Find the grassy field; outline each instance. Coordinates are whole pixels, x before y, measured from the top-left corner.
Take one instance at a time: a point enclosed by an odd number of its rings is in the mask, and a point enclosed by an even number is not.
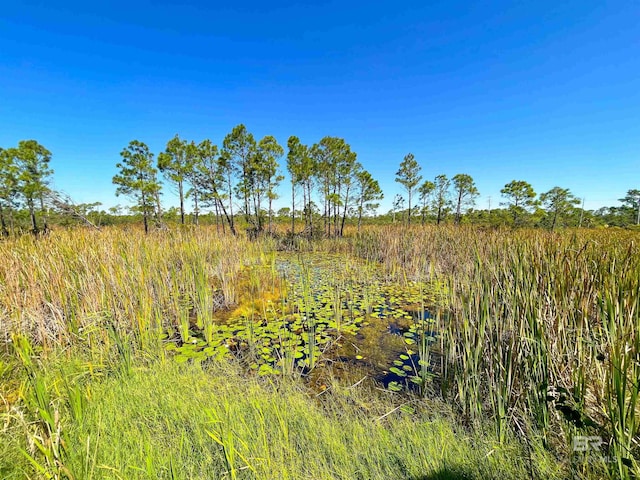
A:
[[[447,227],[371,228],[344,238],[312,241],[270,237],[255,241],[218,235],[214,228],[157,232],[146,237],[136,228],[57,231],[44,238],[21,237],[0,242],[0,478],[408,478],[637,478],[639,474],[640,251],[638,234],[619,230],[545,232],[537,230],[486,230]],[[592,437],[588,452],[579,447],[583,438]]]

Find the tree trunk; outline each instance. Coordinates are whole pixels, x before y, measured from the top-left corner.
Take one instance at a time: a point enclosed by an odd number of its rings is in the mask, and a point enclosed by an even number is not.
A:
[[[242,184],[241,186],[243,191],[245,212],[244,211],[246,223],[250,225],[250,211],[249,190],[249,186],[246,159],[243,158],[242,161],[243,168],[242,177]],[[230,190],[230,199],[232,195]]]
[[[456,224],[460,224],[461,214],[462,190],[461,192],[460,190],[458,197],[457,205],[456,210]]]
[[[307,201],[307,184],[303,185],[303,214],[305,227],[305,231],[308,229],[309,225],[309,217],[307,209],[308,208]]]
[[[194,223],[195,225],[199,225],[199,214],[198,197],[198,193],[194,188]]]
[[[236,235],[235,225],[234,224],[233,205],[233,201],[232,197],[233,195],[231,177],[231,172],[228,173],[229,209],[229,216],[226,212],[223,205],[223,211],[227,220],[229,224],[230,229],[233,235]],[[223,201],[220,201],[221,206]]]
[[[269,197],[269,203],[268,222],[268,230],[271,235],[272,232],[272,204],[273,200],[272,199],[273,196],[270,192]]]
[[[344,204],[342,223],[340,229],[340,236],[343,236],[343,234],[345,223],[348,205],[349,195],[350,186],[348,186],[346,190],[345,197],[345,206]]]
[[[291,220],[292,224],[291,232],[292,236],[295,235],[295,184],[292,178],[292,201]]]
[[[307,207],[307,194],[306,185],[303,185],[303,209],[302,213],[304,218],[305,229],[306,231],[309,225]]]
[[[219,202],[219,206],[220,206],[224,215],[227,220],[227,222],[233,235],[236,235],[236,231],[232,212],[228,213],[227,212],[225,207],[221,200]]]
[[[341,184],[338,184],[337,188],[334,191],[334,197],[336,201],[334,208],[334,236],[340,236],[340,203],[342,188]]]
[[[149,229],[148,226],[148,207],[146,197],[143,190],[143,192],[141,192],[141,202],[143,217],[143,221],[145,234],[148,234]]]
[[[162,224],[162,213],[160,201],[160,197],[159,192],[156,192],[155,196],[156,206],[156,219],[157,227],[160,227]]]
[[[408,189],[408,219],[407,224],[410,225],[411,223],[411,206],[412,194],[412,190],[410,189]]]
[[[184,199],[183,183],[181,181],[177,183],[179,184],[178,185],[180,204],[181,224],[184,225],[185,223]]]
[[[256,213],[256,217],[257,231],[262,233],[263,227],[261,213],[261,202],[260,195],[256,193],[254,202],[254,206]]]
[[[326,231],[327,229],[328,206],[328,190],[325,186],[324,191],[324,205],[323,226],[323,231]]]
[[[47,215],[45,210],[43,197],[44,196],[40,195],[40,203],[41,211],[43,219],[43,233],[47,233],[49,229],[48,226]]]
[[[255,218],[254,225],[258,226],[259,224],[259,207],[257,203],[257,195],[254,193],[252,196],[251,200],[253,204],[253,215]]]
[[[5,237],[9,235],[9,232],[6,225],[4,214],[4,208],[3,210],[1,203],[0,206],[0,230],[2,234],[2,236],[6,236]]]
[[[32,227],[32,233],[36,236],[39,232],[36,219],[35,209],[32,198],[28,198],[27,201]]]
[[[219,214],[219,204],[218,206],[219,200],[220,199],[216,198],[214,200],[215,220],[216,230],[219,234],[220,233]],[[224,223],[223,225],[223,230],[224,228]]]
[[[313,213],[311,207],[311,180],[308,180],[307,185],[307,195],[306,199],[308,203],[307,209],[308,223],[309,228],[310,236],[313,237]]]

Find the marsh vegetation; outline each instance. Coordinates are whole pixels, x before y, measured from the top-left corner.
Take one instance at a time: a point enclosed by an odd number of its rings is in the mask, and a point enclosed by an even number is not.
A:
[[[482,230],[455,226],[365,227],[358,232],[347,229],[343,238],[308,239],[265,236],[252,241],[241,236],[221,235],[212,227],[173,229],[148,234],[122,229],[55,231],[46,237],[19,236],[0,243],[0,473],[3,478],[345,478],[636,478],[639,472],[640,260],[637,233],[621,231]],[[597,450],[576,451],[576,438],[602,438]]]

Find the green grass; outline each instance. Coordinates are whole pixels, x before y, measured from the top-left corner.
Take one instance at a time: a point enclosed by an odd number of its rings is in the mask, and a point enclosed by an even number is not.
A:
[[[526,478],[531,476],[531,467],[540,478],[561,478],[558,464],[545,455],[535,457],[531,466],[526,453],[514,439],[500,445],[491,434],[470,433],[458,426],[444,406],[425,402],[407,402],[406,398],[391,393],[373,394],[371,385],[364,382],[352,388],[335,383],[319,397],[293,379],[248,377],[230,362],[213,363],[204,368],[167,362],[153,362],[144,367],[136,366],[129,375],[114,373],[79,382],[81,390],[91,394],[77,415],[59,399],[51,403],[60,406],[58,422],[63,430],[64,452],[61,468],[44,468],[42,478],[108,479],[192,478],[321,479],[373,479]],[[33,468],[19,450],[26,428],[14,412],[0,438],[0,471],[6,479],[33,478]],[[52,393],[63,378],[79,378],[78,371],[87,367],[77,363],[54,369],[58,374],[46,376]]]

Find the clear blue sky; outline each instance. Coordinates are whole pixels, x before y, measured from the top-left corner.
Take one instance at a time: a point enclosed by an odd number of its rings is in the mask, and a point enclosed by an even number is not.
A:
[[[244,123],[257,138],[271,133],[284,145],[293,133],[310,145],[326,134],[345,138],[385,190],[384,211],[400,188],[392,179],[405,153],[412,152],[423,167],[423,176],[472,174],[481,193],[477,207],[486,208],[489,195],[494,208],[500,200],[499,189],[512,179],[528,180],[539,193],[559,185],[586,199],[587,209],[614,204],[629,188],[640,188],[640,3],[631,1],[423,2],[314,2],[248,1],[237,5],[232,2],[161,1],[55,2],[18,0],[4,3],[0,20],[0,146],[11,147],[22,139],[34,138],[52,151],[55,186],[81,202],[100,201],[109,206],[127,201],[115,198],[112,182],[121,149],[132,139],[144,140],[156,154],[176,132],[188,140],[210,139],[217,144],[237,123]]]

